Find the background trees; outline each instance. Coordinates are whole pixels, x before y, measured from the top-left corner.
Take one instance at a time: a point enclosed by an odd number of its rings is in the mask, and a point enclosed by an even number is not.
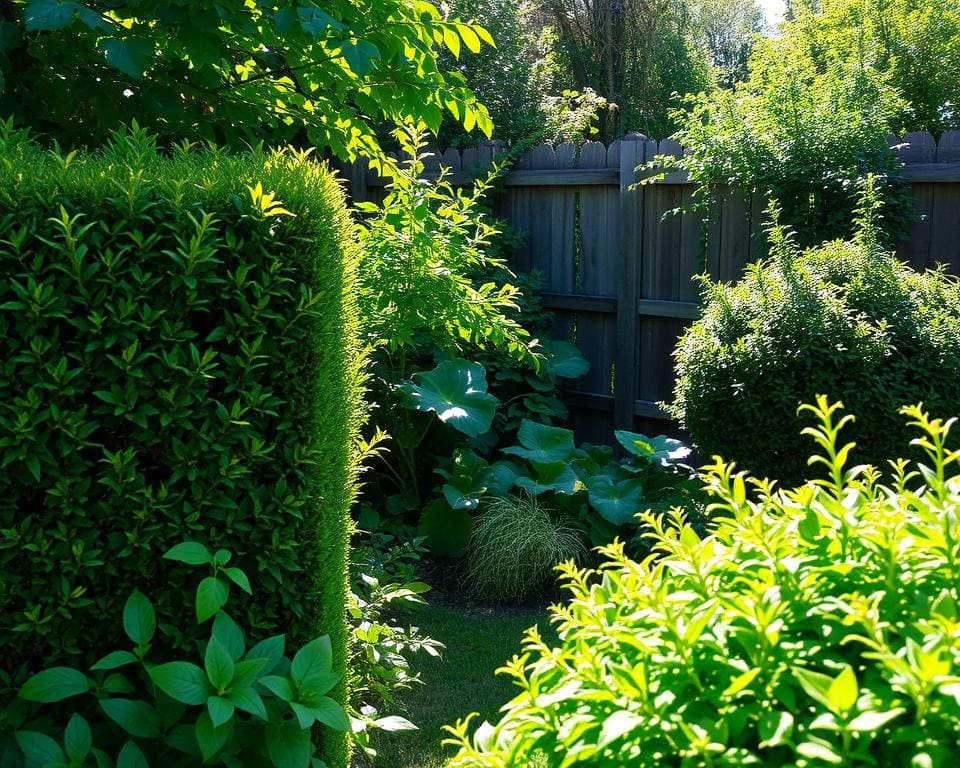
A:
[[[420,120],[436,132],[447,113],[468,131],[476,127],[489,134],[492,127],[487,110],[478,102],[460,73],[441,71],[438,51],[478,51],[493,38],[481,27],[446,19],[435,5],[423,0],[326,0],[318,4],[286,0],[274,2],[231,0],[182,3],[175,0],[112,2],[68,0],[14,0],[0,8],[0,113],[67,143],[99,143],[119,124],[134,119],[164,137],[214,140],[232,145],[258,139],[285,141],[304,133],[309,142],[344,156],[379,153],[378,125]]]

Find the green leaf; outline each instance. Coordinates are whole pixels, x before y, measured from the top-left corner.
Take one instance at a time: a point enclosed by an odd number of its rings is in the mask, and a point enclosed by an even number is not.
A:
[[[298,687],[299,693],[299,699],[306,704],[312,706],[320,699],[322,695],[328,693],[342,678],[342,674],[338,672],[321,672],[308,675]]]
[[[115,651],[108,654],[95,663],[90,670],[99,671],[111,670],[140,661],[137,656],[131,652],[127,651]]]
[[[92,734],[88,723],[81,715],[74,713],[70,719],[64,733],[64,745],[66,753],[72,762],[81,763],[92,748]]]
[[[290,680],[285,677],[273,675],[269,675],[258,680],[258,684],[262,686],[279,698],[284,701],[291,702],[295,698],[296,692]]]
[[[793,675],[800,683],[805,692],[810,696],[828,709],[832,710],[832,706],[828,696],[828,691],[833,681],[829,676],[810,670],[798,667],[794,667],[792,670]]]
[[[418,528],[418,535],[424,536],[428,547],[435,555],[451,555],[461,552],[466,548],[472,525],[472,520],[466,509],[454,510],[443,500],[437,499],[428,504],[422,511]]]
[[[56,30],[68,26],[74,21],[75,13],[81,8],[76,2],[53,0],[32,0],[27,5],[24,13],[25,31]]]
[[[119,698],[100,699],[100,705],[106,715],[132,736],[139,738],[154,738],[160,735],[160,722],[156,711],[145,702],[136,700]]]
[[[511,447],[504,449],[504,453],[516,455],[531,461],[536,461],[544,464],[562,461],[569,461],[573,455],[575,448],[573,431],[566,429],[544,425],[526,419],[522,421],[518,436],[521,447]]]
[[[486,373],[481,365],[461,359],[442,362],[431,371],[414,374],[413,381],[399,385],[398,390],[406,394],[414,411],[435,412],[440,420],[470,437],[477,437],[490,429],[499,401],[487,392]]]
[[[211,721],[214,728],[218,728],[226,723],[233,717],[235,706],[233,702],[219,696],[212,696],[206,702]]]
[[[520,488],[535,496],[545,493],[551,492],[563,495],[571,495],[582,489],[579,479],[571,465],[563,461],[544,463],[536,461],[530,461],[537,474],[536,480],[526,476],[520,476],[515,479],[515,485]]]
[[[229,652],[216,637],[211,637],[207,644],[204,660],[206,674],[213,687],[222,692],[228,687],[233,678],[234,672],[234,663]]]
[[[859,690],[856,676],[852,668],[848,664],[831,683],[826,694],[833,712],[839,715],[844,714],[854,707],[859,695]]]
[[[681,461],[689,456],[692,450],[685,446],[678,440],[661,435],[652,438],[644,435],[623,430],[616,430],[614,434],[618,442],[629,452],[633,455],[648,462],[660,465],[667,465]]]
[[[311,641],[298,651],[293,659],[290,670],[290,676],[296,686],[300,688],[308,677],[332,671],[332,648],[329,636],[322,636]]]
[[[370,42],[363,40],[343,41],[341,49],[341,53],[352,71],[361,77],[370,73],[376,66],[376,62],[381,56],[379,49]]]
[[[252,591],[250,583],[245,573],[239,568],[235,567],[231,567],[224,570],[225,575],[245,592],[252,595]]]
[[[67,758],[60,746],[54,739],[42,733],[31,731],[17,731],[15,735],[16,740],[28,761],[35,766],[47,766],[53,764],[64,764],[68,762]]]
[[[598,742],[600,748],[606,747],[634,730],[644,726],[644,719],[635,713],[625,710],[618,710],[604,720]]]
[[[88,680],[84,674],[71,668],[60,666],[44,670],[28,679],[20,690],[18,695],[25,700],[43,703],[51,703],[88,692],[89,686]]]
[[[217,613],[227,601],[229,592],[226,583],[214,577],[205,577],[197,587],[195,604],[198,623],[203,623]]]
[[[137,744],[132,741],[126,741],[118,756],[116,768],[149,768],[149,765],[142,751]]]
[[[154,683],[166,694],[177,701],[190,705],[202,705],[213,692],[205,673],[201,668],[191,663],[182,661],[175,661],[156,666],[149,669],[149,674]]]
[[[252,688],[245,689],[237,690],[231,692],[228,697],[229,701],[233,703],[236,708],[265,720],[269,718],[263,701],[260,695]]]
[[[540,344],[546,353],[549,369],[555,376],[562,378],[577,378],[589,372],[590,364],[575,345],[567,341],[547,340]]]
[[[405,718],[400,716],[388,716],[377,719],[373,722],[374,727],[389,732],[397,732],[419,730],[418,726]]]
[[[323,697],[309,707],[311,714],[320,722],[335,730],[345,732],[350,730],[350,720],[343,708],[339,703],[328,697]]]
[[[810,741],[801,743],[797,747],[797,753],[812,760],[819,760],[834,765],[840,765],[844,762],[842,756],[835,752],[830,745],[823,743]]]
[[[788,712],[769,710],[763,713],[758,724],[758,732],[761,739],[760,747],[776,747],[788,742],[792,736],[794,723],[794,717]]]
[[[126,633],[131,640],[139,646],[145,646],[151,641],[156,629],[156,617],[154,609],[150,601],[138,590],[135,590],[126,601],[123,613],[123,626]]]
[[[320,8],[314,5],[302,5],[297,8],[297,14],[301,28],[316,39],[322,39],[329,36],[329,30],[343,30],[345,26]]]
[[[215,727],[208,711],[204,711],[198,717],[195,728],[196,737],[205,763],[209,762],[229,741],[233,733],[235,720],[231,719],[219,727]]]
[[[266,639],[258,643],[246,653],[246,659],[265,659],[267,662],[264,668],[265,673],[272,673],[282,659],[285,649],[285,635],[277,635]]]
[[[904,708],[895,708],[888,711],[879,711],[863,712],[852,719],[848,725],[848,729],[857,732],[873,732],[879,730],[888,724],[892,720],[905,712]]]
[[[215,616],[211,635],[220,642],[227,651],[233,661],[237,661],[243,656],[245,649],[245,641],[243,631],[229,615],[220,610]]]
[[[313,750],[309,731],[299,727],[298,723],[289,720],[276,723],[272,723],[267,727],[266,736],[266,742],[268,755],[276,768],[308,768]]]
[[[607,475],[599,475],[590,479],[588,484],[589,502],[603,518],[615,525],[621,525],[636,522],[636,515],[643,510],[644,490],[642,482],[637,479],[623,480],[619,482]]]
[[[135,78],[140,79],[151,65],[154,54],[154,45],[152,41],[147,39],[134,37],[120,38],[106,38],[100,41],[98,45],[103,51],[107,62],[115,68]]]
[[[193,565],[213,564],[213,557],[207,547],[197,542],[183,542],[174,546],[163,555],[164,558],[181,562]]]

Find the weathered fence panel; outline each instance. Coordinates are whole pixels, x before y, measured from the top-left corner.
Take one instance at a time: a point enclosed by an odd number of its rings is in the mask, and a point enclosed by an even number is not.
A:
[[[656,142],[634,133],[609,145],[539,145],[518,159],[504,178],[504,190],[494,210],[525,237],[512,259],[515,271],[537,271],[542,275],[544,304],[555,313],[554,337],[575,341],[592,366],[588,374],[571,383],[567,396],[572,423],[581,441],[610,442],[614,427],[655,433],[676,430],[658,403],[672,400],[673,378],[672,353],[679,335],[698,314],[699,289],[694,278],[701,273],[725,281],[737,280],[745,266],[760,255],[764,200],[746,200],[732,189],[718,189],[716,202],[706,211],[691,209],[694,187],[682,173],[672,173],[652,184],[637,185],[636,168],[658,155],[679,156],[684,149],[671,140]],[[960,271],[960,132],[949,132],[935,142],[931,134],[917,133],[890,140],[905,165],[904,175],[912,185],[918,219],[897,253],[916,268],[925,269],[943,263],[954,274]],[[492,142],[475,148],[434,153],[427,165],[428,175],[446,167],[455,183],[467,182],[475,170],[489,165],[501,148]],[[357,165],[344,171],[355,199],[382,200],[384,181]]]

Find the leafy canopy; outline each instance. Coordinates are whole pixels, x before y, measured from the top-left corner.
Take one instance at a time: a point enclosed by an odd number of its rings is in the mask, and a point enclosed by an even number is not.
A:
[[[477,126],[489,136],[492,126],[488,115],[458,72],[441,72],[437,57],[442,48],[459,57],[461,50],[475,52],[494,41],[482,26],[446,19],[434,4],[421,0],[324,0],[315,3],[286,0],[228,0],[183,3],[175,0],[86,4],[75,0],[21,0],[12,3],[0,25],[0,112],[64,142],[84,143],[101,139],[120,122],[135,118],[158,134],[233,143],[253,139],[288,140],[305,127],[310,141],[346,157],[382,154],[376,132],[378,123],[421,122],[436,132],[447,112],[468,131]]]

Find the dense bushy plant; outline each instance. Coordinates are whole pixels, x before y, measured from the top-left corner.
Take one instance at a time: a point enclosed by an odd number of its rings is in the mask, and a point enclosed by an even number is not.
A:
[[[333,670],[333,651],[329,636],[316,637],[287,659],[285,634],[277,634],[249,647],[243,630],[225,610],[229,598],[225,586],[232,582],[249,594],[253,593],[246,573],[230,563],[233,555],[224,548],[213,552],[197,542],[181,542],[163,556],[169,560],[210,568],[210,575],[200,581],[195,593],[196,624],[202,626],[211,620],[209,638],[202,644],[200,665],[182,659],[160,662],[153,644],[158,622],[152,602],[139,591],[134,591],[123,606],[122,623],[130,647],[109,652],[90,667],[90,675],[69,666],[50,667],[29,678],[18,692],[21,702],[53,704],[69,700],[75,707],[63,734],[63,742],[49,734],[49,726],[43,717],[31,718],[32,708],[18,706],[8,713],[23,761],[0,740],[0,757],[5,768],[63,765],[80,768],[85,765],[112,766],[114,754],[118,768],[140,768],[152,765],[260,765],[275,768],[306,768],[323,764],[316,755],[311,733],[316,723],[339,732],[348,732],[351,723],[342,705],[327,695],[341,681],[342,673]],[[92,727],[79,710],[86,704],[100,718]],[[92,697],[97,707],[83,697]]]
[[[143,132],[124,133],[99,154],[61,156],[39,150],[8,128],[0,132],[0,472],[0,641],[4,687],[17,684],[26,671],[74,656],[81,665],[101,656],[124,598],[137,588],[152,595],[158,618],[157,645],[184,648],[197,638],[185,616],[186,575],[159,556],[184,537],[233,552],[262,590],[260,599],[239,601],[233,615],[254,640],[286,630],[298,641],[329,633],[337,670],[346,660],[347,547],[360,381],[354,294],[355,255],[340,191],[333,177],[303,154],[288,152],[230,155],[214,149],[178,148],[165,158]]]
[[[596,572],[563,567],[571,601],[553,610],[560,642],[552,648],[530,629],[525,652],[504,668],[521,689],[496,725],[482,725],[471,740],[466,722],[451,730],[460,753],[449,764],[456,768],[505,768],[509,766],[821,766],[825,765],[954,766],[960,759],[959,595],[960,523],[960,453],[947,447],[953,421],[932,420],[920,407],[904,408],[928,460],[916,467],[897,461],[888,479],[872,468],[849,465],[850,445],[840,443],[838,433],[851,419],[821,397],[813,411],[820,425],[807,429],[821,448],[813,462],[827,477],[790,490],[775,490],[769,481],[747,477],[720,461],[706,469],[713,496],[714,533],[701,538],[678,512],[669,520],[645,514],[656,552],[641,563],[628,559],[619,543],[602,550],[608,561]]]
[[[801,56],[785,55],[774,40],[759,43],[749,61],[750,77],[731,90],[722,89],[688,98],[685,111],[675,114],[681,128],[674,136],[690,153],[666,161],[667,166],[684,168],[698,185],[698,196],[703,203],[711,199],[719,185],[731,185],[739,195],[778,199],[784,222],[793,228],[803,248],[852,234],[852,214],[857,205],[857,183],[872,172],[878,193],[888,203],[880,227],[886,242],[896,242],[904,236],[913,216],[909,185],[901,178],[901,164],[889,147],[887,135],[902,102],[881,73],[854,64],[836,63],[824,68]]]
[[[771,229],[773,252],[770,259],[751,266],[736,285],[705,284],[703,317],[683,335],[676,350],[677,378],[673,410],[703,455],[720,454],[759,475],[795,482],[805,474],[805,452],[799,433],[798,404],[809,401],[820,391],[842,399],[859,417],[851,432],[857,443],[856,459],[880,464],[903,444],[908,431],[894,415],[900,406],[921,400],[940,413],[960,413],[960,282],[940,271],[916,273],[878,245],[871,213],[875,203],[868,192],[857,235],[850,242],[832,242],[802,254],[783,229]]]

